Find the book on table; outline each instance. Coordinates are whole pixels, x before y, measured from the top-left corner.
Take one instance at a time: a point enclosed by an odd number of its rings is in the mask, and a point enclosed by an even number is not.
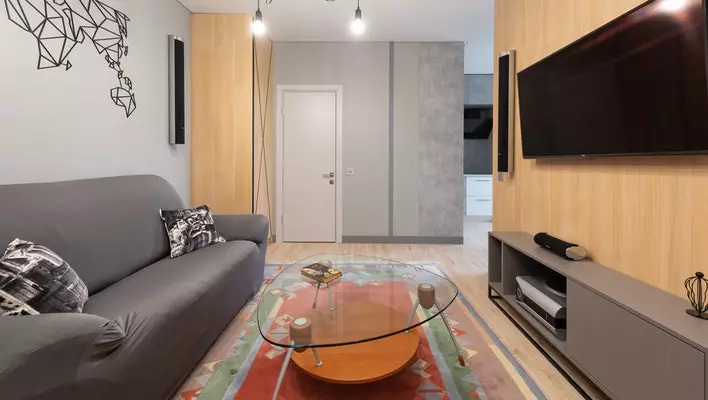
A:
[[[315,263],[301,268],[301,274],[304,276],[325,284],[335,280],[341,277],[342,273],[337,269],[326,265],[322,263]]]

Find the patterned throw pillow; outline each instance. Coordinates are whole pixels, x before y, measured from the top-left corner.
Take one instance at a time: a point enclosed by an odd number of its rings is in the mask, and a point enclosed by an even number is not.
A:
[[[0,289],[0,316],[12,316],[33,315],[40,314],[35,310],[26,304],[8,293]]]
[[[209,207],[205,205],[194,209],[160,210],[160,215],[165,225],[170,242],[171,254],[171,258],[175,258],[193,251],[218,243],[222,243],[226,241],[219,233],[215,227],[213,218]]]
[[[86,286],[67,262],[48,248],[23,240],[15,239],[7,248],[4,254],[0,259],[0,315],[24,315],[36,313],[81,312],[88,297],[88,291]]]

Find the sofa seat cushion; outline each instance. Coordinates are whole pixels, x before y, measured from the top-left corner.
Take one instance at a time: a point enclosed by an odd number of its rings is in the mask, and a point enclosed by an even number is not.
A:
[[[234,276],[233,270],[242,264],[253,253],[258,251],[256,244],[246,241],[231,241],[210,246],[174,259],[165,258],[133,274],[98,293],[91,296],[85,305],[84,312],[111,319],[135,313],[145,316],[159,316],[176,315],[189,306],[211,289],[219,284],[222,279]],[[233,290],[239,290],[238,283],[233,283]]]
[[[247,241],[231,241],[213,245],[174,259],[165,258],[143,269],[91,296],[85,305],[84,312],[94,314],[115,322],[125,334],[125,338],[119,347],[102,359],[94,359],[80,370],[79,377],[84,386],[93,382],[105,392],[116,393],[115,399],[169,399],[177,386],[194,367],[214,341],[249,298],[254,296],[263,277],[263,255],[255,243]],[[100,397],[87,396],[81,398],[92,399]]]

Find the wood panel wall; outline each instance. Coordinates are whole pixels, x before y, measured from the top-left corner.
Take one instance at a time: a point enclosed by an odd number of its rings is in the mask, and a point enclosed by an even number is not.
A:
[[[253,176],[254,188],[254,213],[266,215],[271,222],[270,226],[273,227],[272,217],[275,216],[275,97],[273,46],[270,39],[263,37],[254,41],[254,164]],[[271,229],[270,241],[273,239],[273,230]]]
[[[596,261],[667,291],[684,297],[683,280],[697,270],[708,271],[708,156],[690,156],[581,160],[522,160],[520,128],[517,108],[515,124],[516,170],[512,179],[494,184],[494,230],[521,230],[533,233],[544,231],[586,246]],[[644,0],[495,0],[495,54],[510,49],[517,49],[517,71],[524,68],[639,5]],[[495,91],[495,106],[498,97]]]
[[[192,205],[209,204],[215,213],[247,214],[252,212],[253,184],[253,56],[252,34],[250,30],[251,16],[246,14],[192,14],[192,157],[191,168]]]

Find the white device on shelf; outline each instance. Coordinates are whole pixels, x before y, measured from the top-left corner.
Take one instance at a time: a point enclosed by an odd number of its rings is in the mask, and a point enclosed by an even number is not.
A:
[[[566,299],[550,291],[541,278],[530,276],[518,276],[516,279],[516,298],[520,305],[559,338],[564,340],[566,336]]]

